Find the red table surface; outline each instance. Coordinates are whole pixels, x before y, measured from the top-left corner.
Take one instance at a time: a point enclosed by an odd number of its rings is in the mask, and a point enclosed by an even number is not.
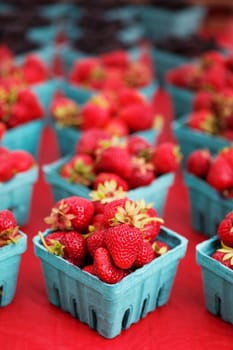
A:
[[[166,226],[187,238],[189,242],[186,255],[180,262],[170,297],[167,304],[155,310],[113,339],[105,339],[96,332],[67,313],[49,303],[46,292],[40,261],[34,254],[32,239],[40,230],[44,230],[45,226],[43,219],[50,211],[52,204],[52,193],[40,170],[39,179],[34,188],[29,221],[22,229],[28,236],[28,249],[22,256],[15,297],[10,305],[0,308],[0,349],[9,350],[66,350],[71,349],[116,350],[121,349],[134,350],[177,349],[181,350],[212,349],[230,350],[232,342],[233,330],[232,326],[206,310],[201,273],[201,268],[197,265],[195,257],[195,245],[208,238],[203,235],[194,231],[191,227],[189,202],[187,190],[183,182],[181,171],[177,172],[174,184],[169,192],[163,216]],[[156,96],[156,111],[164,116],[165,123],[163,131],[157,142],[174,140],[171,128],[172,114],[172,106],[170,98],[165,91],[160,90]],[[58,149],[55,136],[50,128],[46,127],[42,136],[39,160],[40,165],[50,163],[59,157]]]

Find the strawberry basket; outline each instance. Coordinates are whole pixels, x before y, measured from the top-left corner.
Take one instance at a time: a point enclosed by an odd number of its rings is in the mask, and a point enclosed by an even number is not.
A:
[[[113,338],[129,327],[143,318],[150,312],[167,303],[169,298],[179,261],[185,255],[187,243],[186,239],[169,229],[162,227],[158,238],[171,245],[171,250],[162,256],[129,275],[119,282],[113,285],[101,281],[96,277],[69,263],[65,260],[48,252],[44,247],[38,234],[33,239],[35,254],[41,261],[47,292],[48,300],[54,305],[69,313],[76,318],[98,332],[102,336],[106,338]],[[46,236],[49,231],[45,231],[43,235]]]
[[[191,215],[192,225],[194,229],[207,235],[207,236],[211,236],[215,235],[216,230],[219,224],[222,219],[228,212],[232,210],[233,204],[233,200],[224,198],[219,192],[212,187],[205,181],[191,174],[184,170],[184,180],[188,190],[191,208]]]
[[[233,305],[232,301],[233,285],[233,271],[229,268],[225,266],[218,261],[211,257],[214,252],[219,246],[219,239],[216,235],[201,243],[196,246],[196,259],[197,263],[201,268],[203,284],[206,306],[209,312],[219,317],[225,321],[233,324]]]
[[[90,199],[90,188],[86,186],[79,184],[74,184],[69,182],[65,179],[59,175],[59,170],[61,166],[67,162],[70,156],[66,156],[50,164],[44,165],[42,169],[43,169],[44,175],[47,182],[51,187],[52,192],[54,201],[64,198],[71,195],[77,195],[85,198]],[[128,193],[128,197],[133,200],[137,200],[144,199],[148,202],[152,202],[160,215],[163,211],[164,207],[169,188],[172,186],[174,179],[174,173],[171,172],[160,176],[154,181],[149,185],[130,190]]]
[[[20,231],[21,237],[14,245],[13,243],[0,248],[0,307],[6,306],[6,305],[10,304],[14,297],[15,293],[16,287],[21,256],[26,250],[27,244],[27,237],[24,233]]]
[[[18,224],[21,226],[27,223],[29,216],[31,199],[32,195],[33,186],[37,180],[38,176],[38,167],[34,165],[34,167],[27,171],[20,173],[16,175],[10,180],[6,182],[1,185],[0,194],[1,196],[0,209],[8,209],[12,211],[16,219]]]

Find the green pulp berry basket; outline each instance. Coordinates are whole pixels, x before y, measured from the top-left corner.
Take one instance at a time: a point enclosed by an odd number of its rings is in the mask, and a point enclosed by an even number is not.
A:
[[[184,180],[188,190],[191,209],[191,215],[192,227],[196,230],[210,237],[216,234],[217,227],[225,215],[233,209],[233,200],[222,197],[219,192],[212,187],[205,181],[191,174],[184,170]]]
[[[167,303],[169,298],[179,261],[186,253],[187,240],[181,236],[167,228],[162,228],[158,238],[170,245],[172,249],[165,254],[154,260],[150,263],[132,273],[116,284],[108,284],[101,281],[96,277],[82,270],[60,257],[54,255],[50,253],[44,248],[38,235],[33,238],[35,254],[41,261],[47,292],[48,300],[54,305],[69,313],[76,318],[98,332],[102,336],[106,338],[113,338],[120,334],[122,330],[126,329],[143,318],[150,312]],[[49,232],[45,231],[44,236]]]
[[[201,268],[203,284],[206,306],[209,312],[219,317],[225,321],[231,323],[233,326],[233,301],[232,297],[233,293],[233,270],[225,266],[221,263],[211,257],[215,250],[219,248],[220,244],[218,237],[216,235],[201,243],[196,246],[196,259],[197,263]]]
[[[38,177],[38,166],[34,166],[33,168],[27,171],[20,173],[16,175],[10,180],[6,182],[1,184],[0,189],[0,199],[1,197],[0,206],[0,210],[8,209],[12,211],[17,221],[18,225],[22,226],[26,224],[29,218],[30,211],[30,207],[33,191],[33,187]]]
[[[21,237],[16,243],[12,243],[6,246],[0,248],[0,307],[6,306],[11,303],[15,295],[16,288],[19,269],[21,259],[21,255],[26,251],[27,245],[27,237],[24,233],[20,231]]]
[[[75,195],[90,199],[90,188],[80,184],[73,184],[69,182],[64,178],[59,175],[59,170],[70,158],[70,156],[66,156],[50,164],[44,165],[42,169],[47,183],[51,186],[54,202],[56,202],[61,199],[73,195]],[[173,172],[162,175],[155,180],[149,186],[145,186],[134,189],[128,192],[128,197],[133,200],[138,200],[143,199],[149,203],[153,203],[154,208],[156,209],[159,215],[162,215],[166,200],[169,188],[173,185],[174,179],[174,174]]]

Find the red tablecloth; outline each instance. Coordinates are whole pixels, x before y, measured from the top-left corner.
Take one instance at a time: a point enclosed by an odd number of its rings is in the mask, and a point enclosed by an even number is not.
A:
[[[33,236],[46,227],[42,219],[50,212],[52,201],[52,194],[49,187],[45,182],[41,170],[39,180],[34,189],[29,222],[22,230],[28,235],[28,249],[22,257],[16,292],[13,302],[8,306],[0,308],[0,349],[9,350],[68,350],[73,349],[92,350],[116,350],[120,349],[135,350],[166,350],[175,349],[194,350],[199,349],[212,350],[216,349],[229,350],[232,345],[233,327],[209,313],[205,306],[200,266],[196,265],[195,254],[195,245],[208,237],[192,230],[190,219],[190,210],[187,190],[184,185],[181,172],[177,173],[174,185],[169,193],[164,213],[165,225],[187,238],[189,242],[186,256],[180,262],[171,294],[167,304],[151,313],[117,337],[111,340],[105,339],[70,315],[51,305],[47,299],[40,261],[34,254],[32,240]],[[169,97],[164,91],[160,91],[156,98],[157,112],[164,114],[165,124],[164,130],[159,139],[159,142],[173,139],[170,124],[172,117],[172,106]],[[39,161],[40,165],[52,162],[59,157],[55,136],[50,128],[46,127],[42,138]]]

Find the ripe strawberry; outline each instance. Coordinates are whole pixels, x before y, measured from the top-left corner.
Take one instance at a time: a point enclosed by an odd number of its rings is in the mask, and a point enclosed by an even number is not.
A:
[[[160,175],[166,173],[175,171],[178,169],[182,156],[180,152],[180,148],[179,145],[177,145],[171,142],[163,142],[165,143],[158,144],[154,151],[153,155],[152,156],[152,163],[154,167],[156,175]]]
[[[187,158],[186,163],[187,168],[188,172],[198,177],[202,178],[206,178],[208,172],[212,161],[212,157],[210,151],[207,149],[197,149],[190,153]]]
[[[106,283],[113,284],[117,283],[123,279],[126,275],[125,271],[115,266],[107,249],[103,247],[101,247],[96,250],[94,258],[94,269],[95,273],[99,278],[101,280]]]
[[[209,185],[213,187],[218,191],[224,191],[233,186],[233,170],[228,161],[223,156],[219,155],[214,159],[213,160],[208,172],[207,177],[207,181]]]
[[[0,247],[4,246],[12,242],[16,242],[16,241],[20,236],[18,232],[18,228],[16,220],[12,211],[8,210],[9,209],[5,209],[0,211]]]
[[[207,89],[210,90],[220,91],[225,87],[226,75],[226,70],[224,66],[216,65],[217,66],[212,66],[212,67],[202,72],[201,81],[201,87],[207,90]]]
[[[126,198],[122,198],[120,199],[116,199],[110,202],[105,204],[103,212],[104,217],[103,219],[105,228],[111,225],[112,224],[119,207],[123,207],[124,208],[127,201],[130,201]]]
[[[35,54],[27,54],[25,58],[22,65],[23,76],[25,80],[28,84],[33,84],[42,82],[46,81],[49,77],[49,71],[45,63]]]
[[[208,133],[209,134],[217,134],[219,129],[217,123],[216,118],[212,111],[207,109],[203,109],[201,110],[193,111],[189,116],[187,122],[187,126],[192,129]]]
[[[75,265],[79,267],[83,267],[84,261],[86,257],[87,252],[86,241],[84,237],[79,232],[75,231],[69,231],[65,234],[64,234],[61,240],[61,243],[64,247],[64,258]]]
[[[118,102],[120,108],[123,108],[129,105],[136,104],[144,103],[146,101],[144,95],[142,94],[137,90],[132,88],[127,88],[127,87],[120,90],[117,96]]]
[[[86,239],[87,249],[90,255],[94,258],[95,251],[100,247],[106,247],[105,242],[105,237],[106,229],[101,229],[90,233]]]
[[[123,137],[128,135],[129,133],[129,131],[126,123],[122,120],[115,118],[114,119],[110,119],[105,126],[105,128],[104,128],[110,135],[118,137]]]
[[[44,239],[45,241],[48,246],[52,245],[54,241],[62,242],[61,241],[62,237],[66,234],[66,231],[53,231],[49,233],[44,237]]]
[[[63,96],[57,96],[56,94],[52,100],[50,107],[51,116],[52,116],[58,125],[63,126],[78,126],[80,122],[79,117],[80,108],[78,104],[73,99]]]
[[[118,189],[121,187],[123,191],[128,191],[128,189],[129,187],[127,182],[120,176],[116,174],[107,172],[100,172],[96,177],[92,187],[93,187],[94,190],[97,190],[99,185],[100,184],[105,185],[103,184],[107,181],[115,181],[116,183],[116,189]]]
[[[139,268],[152,261],[155,257],[155,253],[150,242],[146,241],[143,241],[142,245],[140,246],[136,260],[135,260],[133,265],[133,269],[135,269]]]
[[[127,180],[131,176],[132,170],[131,158],[127,150],[124,148],[117,146],[111,146],[103,150],[97,162],[96,167],[97,171],[100,172],[109,172],[114,173],[120,176],[124,179]]]
[[[80,127],[82,131],[87,130],[93,128],[104,128],[109,121],[110,119],[110,114],[108,108],[102,106],[95,103],[91,101],[89,101],[82,107],[80,119],[81,117],[81,122]]]
[[[0,120],[0,143],[1,141],[2,140],[4,135],[6,131],[6,125],[2,122]]]
[[[57,202],[53,207],[49,216],[44,219],[45,222],[50,225],[52,230],[76,230],[81,233],[86,232],[88,226],[91,220],[94,213],[94,206],[92,202],[84,198],[77,196],[72,196],[61,199]]]
[[[86,186],[90,186],[93,182],[95,178],[94,169],[94,164],[93,160],[89,155],[85,154],[76,154],[69,159],[67,163],[63,164],[60,169],[60,175],[72,183],[76,183],[81,184]]]
[[[233,247],[233,213],[231,210],[220,223],[218,227],[217,232],[219,239],[223,244],[229,247]]]
[[[126,70],[124,75],[124,79],[128,87],[138,88],[143,87],[149,84],[152,80],[153,75],[150,69],[150,67],[142,62],[138,61],[134,61],[129,64],[127,69]]]
[[[24,150],[12,150],[10,154],[10,158],[11,157],[14,169],[14,173],[19,173],[30,170],[34,165],[35,167],[35,161],[32,155],[28,152]]]
[[[102,141],[111,139],[111,135],[106,131],[101,129],[96,128],[92,128],[94,129],[85,130],[81,135],[76,145],[76,150],[75,148],[76,153],[85,153],[94,156],[95,153],[101,142]]]
[[[97,274],[95,273],[94,264],[88,264],[90,265],[86,265],[81,269],[84,271],[89,273],[93,275]]]
[[[166,243],[157,239],[153,242],[152,247],[155,253],[155,257],[158,257],[166,253],[171,249],[169,245]]]
[[[153,148],[147,140],[140,136],[136,135],[131,135],[127,140],[127,148],[130,154],[135,156],[142,157],[143,157],[148,160],[150,159],[152,154]]]
[[[116,67],[121,68],[123,69],[127,67],[129,63],[129,57],[128,53],[124,50],[119,50],[121,49],[114,51],[106,53],[103,54],[99,57],[104,66],[109,67]]]
[[[116,266],[123,269],[130,269],[133,265],[137,257],[139,251],[143,242],[142,233],[138,228],[130,226],[126,224],[120,224],[113,227],[108,228],[105,235],[105,243],[110,254]]]
[[[211,110],[212,106],[212,95],[210,92],[206,91],[198,91],[195,95],[193,101],[193,109],[194,111],[201,110]]]
[[[64,256],[64,247],[61,242],[62,237],[66,234],[66,231],[53,231],[44,236],[43,236],[42,232],[39,232],[38,235],[40,236],[41,242],[46,249],[52,254],[62,257]]]
[[[1,148],[2,150],[0,154],[0,183],[8,181],[13,178],[15,174],[14,171],[14,165],[13,160],[11,157],[11,156],[10,152],[5,152],[4,153],[3,148]]]
[[[132,159],[132,165],[133,163],[132,170],[132,174],[130,178],[128,180],[128,184],[130,189],[134,189],[139,187],[146,186],[150,185],[155,179],[156,178],[153,165],[149,162],[146,162],[144,158],[134,157]]]
[[[233,250],[229,251],[231,250],[222,251],[222,249],[218,249],[213,253],[211,257],[216,260],[220,262],[220,263],[233,270]]]
[[[153,119],[154,119],[152,106],[147,102],[142,102],[144,103],[137,103],[128,105],[121,109],[118,114],[118,118],[122,120],[126,123],[128,127],[130,132],[135,132],[145,130],[152,128],[153,124]]]
[[[146,208],[146,215],[147,215],[149,219],[149,222],[145,223],[142,230],[143,237],[144,241],[149,241],[147,242],[153,243],[155,239],[158,235],[160,231],[161,226],[164,222],[163,219],[158,217],[158,214],[155,208],[151,207],[147,207],[149,208]],[[151,219],[153,220],[150,221],[150,218]]]
[[[90,57],[81,59],[75,61],[69,75],[69,81],[74,84],[79,84],[87,86],[92,86],[94,82],[96,85],[100,84],[101,85],[105,78],[105,70],[100,61],[98,58]]]

